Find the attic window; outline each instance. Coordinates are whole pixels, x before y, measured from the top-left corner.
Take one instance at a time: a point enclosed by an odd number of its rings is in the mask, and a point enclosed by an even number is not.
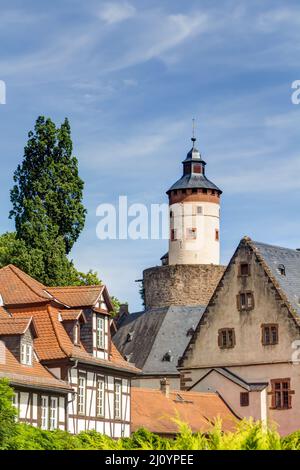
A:
[[[285,276],[286,276],[286,270],[285,265],[281,264],[278,265],[278,270],[280,274],[280,275]]]
[[[165,354],[162,359],[162,361],[167,362],[171,362],[173,361],[173,357],[171,352],[170,350],[166,353]]]
[[[132,331],[133,332],[129,332],[127,335],[126,342],[131,342],[133,338],[134,332]]]
[[[31,344],[27,344],[24,342],[22,342],[21,345],[21,364],[31,366],[32,364],[33,349]]]
[[[124,356],[124,357],[127,362],[130,362],[131,356],[132,358],[132,353],[130,354]]]
[[[76,324],[74,326],[73,333],[73,337],[74,343],[75,345],[79,345],[80,343],[80,326],[78,322],[76,322]]]

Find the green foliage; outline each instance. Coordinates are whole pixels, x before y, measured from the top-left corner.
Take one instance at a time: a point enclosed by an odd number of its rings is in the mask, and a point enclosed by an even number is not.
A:
[[[15,184],[11,191],[11,200],[13,208],[9,216],[15,219],[17,238],[24,240],[28,247],[46,249],[56,238],[61,238],[65,246],[65,250],[68,254],[84,226],[86,211],[82,203],[84,182],[80,179],[78,172],[78,160],[72,155],[73,149],[70,126],[67,118],[60,127],[56,127],[50,118],[39,116],[36,122],[34,130],[28,133],[29,140],[24,150],[24,158],[22,164],[17,167],[14,176]]]
[[[14,393],[12,389],[9,385],[7,379],[0,379],[0,450],[7,449],[9,446],[9,441],[15,434],[17,429],[16,418],[16,412],[15,408],[12,403],[12,400]]]

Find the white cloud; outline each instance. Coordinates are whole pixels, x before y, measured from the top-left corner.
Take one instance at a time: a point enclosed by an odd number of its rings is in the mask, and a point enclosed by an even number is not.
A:
[[[128,19],[134,16],[136,12],[135,7],[130,4],[126,2],[121,3],[105,3],[102,8],[98,13],[98,17],[107,23],[112,24],[119,23]]]

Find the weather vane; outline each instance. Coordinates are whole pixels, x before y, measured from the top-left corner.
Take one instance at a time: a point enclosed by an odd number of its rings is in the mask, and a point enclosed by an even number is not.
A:
[[[194,144],[196,140],[195,135],[195,118],[193,118],[192,121],[192,136],[193,134],[191,141],[192,139],[193,144]]]

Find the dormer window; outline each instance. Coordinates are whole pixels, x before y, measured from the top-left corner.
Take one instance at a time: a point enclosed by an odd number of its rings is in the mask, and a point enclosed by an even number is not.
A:
[[[96,347],[99,349],[104,349],[105,343],[105,322],[103,317],[98,316],[96,319]]]
[[[286,269],[284,264],[279,264],[278,266],[278,270],[280,274],[280,275],[285,276],[286,276]]]
[[[21,345],[21,364],[30,366],[32,365],[33,349],[31,344],[29,344],[22,342]]]
[[[166,353],[165,353],[162,359],[165,362],[172,362],[173,360],[172,352],[170,350]]]

